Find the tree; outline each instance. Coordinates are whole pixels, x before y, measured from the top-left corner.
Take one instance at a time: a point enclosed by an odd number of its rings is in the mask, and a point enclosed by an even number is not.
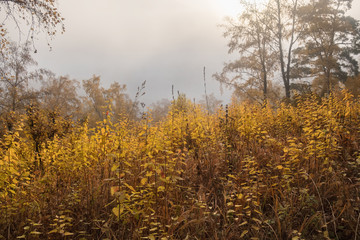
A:
[[[291,88],[291,79],[297,77],[294,73],[292,59],[293,61],[293,49],[296,44],[299,45],[298,40],[303,34],[302,25],[300,21],[299,6],[304,1],[296,0],[274,0],[269,2],[267,6],[267,13],[272,17],[266,23],[271,31],[272,36],[271,37],[273,46],[277,53],[278,63],[277,63],[279,67],[284,86],[285,95],[288,100],[291,96],[290,92]]]
[[[219,81],[232,84],[240,79],[246,79],[245,83],[234,85],[238,93],[243,92],[254,100],[259,100],[254,96],[259,95],[260,86],[264,95],[268,94],[268,77],[275,73],[279,73],[283,81],[286,98],[291,98],[291,87],[299,87],[302,82],[292,83],[293,79],[313,79],[313,86],[320,89],[322,95],[329,92],[339,81],[345,82],[349,76],[356,76],[358,72],[358,63],[354,57],[360,53],[360,32],[359,21],[345,15],[346,11],[350,9],[352,0],[270,0],[259,9],[254,5],[242,1],[245,10],[240,16],[237,23],[231,22],[226,26],[225,36],[231,36],[229,53],[238,50],[241,56],[239,60],[226,64],[222,73],[214,75]],[[229,73],[233,73],[232,77],[228,77]]]
[[[125,92],[126,90],[126,85],[121,85],[115,81],[108,89],[106,89],[100,86],[100,76],[95,76],[95,74],[92,78],[83,81],[83,87],[87,95],[84,99],[85,109],[89,115],[91,124],[93,124],[106,118],[106,115],[111,114],[116,118],[120,117],[120,115],[124,115],[128,117],[134,117],[128,115],[132,112],[133,103]]]
[[[346,80],[345,85],[345,86],[355,97],[359,97],[360,93],[360,75],[355,76],[357,77],[350,77]]]
[[[351,7],[352,0],[316,0],[310,2],[301,9],[302,13],[302,24],[304,27],[304,33],[301,38],[302,42],[305,44],[305,48],[299,49],[296,52],[301,60],[299,65],[308,70],[309,76],[314,77],[313,86],[318,88],[322,95],[329,93],[340,81],[345,82],[349,77],[358,75],[358,63],[354,57],[360,53],[360,36],[359,21],[351,17],[344,15]]]
[[[43,82],[42,86],[40,90],[40,96],[41,108],[51,111],[51,110],[56,112],[63,117],[79,115],[81,110],[81,101],[77,93],[77,89],[79,88],[79,81],[71,79],[67,76],[62,76],[56,77],[55,74],[50,74],[47,80]]]
[[[217,99],[214,94],[215,93],[212,93],[208,95],[204,95],[200,101],[199,100],[199,104],[203,106],[203,108],[207,110],[208,112],[208,113],[212,114],[216,112],[216,110],[220,108],[222,101],[222,100]]]
[[[151,114],[153,121],[154,122],[158,122],[166,116],[170,110],[171,102],[170,100],[164,98],[159,101],[158,101],[155,103],[151,104]]]
[[[173,100],[171,102],[170,110],[173,114],[186,113],[190,111],[190,109],[193,105],[191,101],[186,96],[186,94],[182,93],[181,94],[178,90],[178,94],[177,98],[174,98],[173,96]]]
[[[231,97],[231,101],[235,103],[246,102],[246,103],[257,104],[259,103],[259,100],[262,95],[261,90],[259,89],[254,88],[245,92],[241,89],[236,87]],[[281,94],[283,90],[282,86],[278,82],[274,81],[269,81],[268,84],[268,88],[269,90],[267,95],[266,102],[272,104],[276,104],[280,99]],[[250,96],[259,96],[257,97],[248,97]],[[262,106],[265,102],[261,102]]]
[[[4,111],[6,112],[23,110],[25,105],[29,104],[30,101],[35,100],[37,95],[35,90],[30,87],[29,83],[32,81],[41,80],[43,75],[46,71],[42,69],[34,71],[30,71],[30,68],[37,65],[37,62],[31,57],[29,43],[20,46],[12,42],[7,49],[7,51],[0,54],[0,103],[0,111]]]
[[[56,0],[0,0],[0,4],[1,19],[0,31],[4,32],[5,28],[5,24],[12,21],[17,27],[19,31],[20,37],[22,33],[21,27],[20,27],[23,21],[29,26],[29,30],[27,35],[33,40],[34,38],[34,34],[39,33],[41,30],[51,37],[55,35],[58,31],[58,27],[60,27],[60,32],[63,33],[65,29],[63,22],[64,18],[62,18],[56,6]],[[1,41],[5,36],[6,35],[1,35]]]
[[[244,12],[240,15],[236,21],[228,18],[227,24],[223,26],[226,30],[223,37],[231,37],[228,45],[230,53],[237,51],[240,55],[239,59],[232,62],[226,63],[221,73],[214,74],[215,79],[244,93],[250,98],[261,103],[266,99],[269,91],[268,87],[269,77],[275,72],[275,65],[276,53],[271,47],[271,30],[267,23],[271,20],[269,14],[265,11],[259,11],[256,4],[252,4],[243,2]],[[259,96],[258,90],[262,90],[262,94]]]

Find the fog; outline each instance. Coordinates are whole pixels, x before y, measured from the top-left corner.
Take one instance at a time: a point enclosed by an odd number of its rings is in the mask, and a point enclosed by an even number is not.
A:
[[[73,78],[80,80],[91,78],[93,74],[100,75],[105,87],[115,81],[128,86],[128,92],[130,96],[134,96],[139,85],[146,79],[146,94],[142,99],[149,104],[163,98],[171,98],[171,89],[173,84],[175,90],[184,93],[190,98],[200,99],[204,93],[203,76],[203,67],[206,66],[207,93],[214,93],[216,97],[225,101],[229,100],[231,92],[226,90],[222,96],[219,89],[219,83],[212,78],[212,74],[221,71],[224,62],[232,58],[227,53],[226,39],[222,36],[222,29],[218,26],[226,15],[237,15],[234,6],[240,7],[236,0],[199,0],[195,1],[187,0],[159,0],[155,1],[141,0],[134,1],[116,0],[97,1],[91,0],[61,0],[58,7],[65,18],[66,32],[62,35],[58,35],[50,42],[52,51],[47,45],[46,38],[40,34],[36,43],[37,53],[35,57],[41,67],[47,68],[59,75],[68,75]]]
[[[163,98],[171,98],[172,84],[175,90],[186,94],[188,98],[199,100],[204,93],[203,72],[203,67],[206,67],[207,93],[214,93],[216,97],[226,102],[230,100],[231,91],[227,90],[220,94],[220,84],[212,78],[212,74],[222,71],[223,63],[235,58],[236,54],[228,55],[227,41],[222,35],[224,30],[218,26],[224,22],[224,16],[235,16],[242,11],[238,0],[158,0],[154,1],[144,0],[106,0],[102,1],[88,0],[59,0],[59,9],[65,19],[66,33],[57,35],[53,40],[47,38],[45,34],[38,34],[35,43],[38,52],[34,56],[40,67],[47,68],[59,75],[67,75],[79,81],[90,78],[94,75],[100,75],[104,86],[108,86],[115,81],[127,85],[130,97],[134,97],[138,86],[146,79],[146,94],[142,100],[148,104],[155,102]],[[355,0],[349,14],[360,19],[360,0]],[[16,36],[17,31],[14,27],[9,29]],[[50,43],[51,51],[47,44]]]

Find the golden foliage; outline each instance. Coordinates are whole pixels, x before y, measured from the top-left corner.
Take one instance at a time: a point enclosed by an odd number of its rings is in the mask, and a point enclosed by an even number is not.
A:
[[[299,98],[293,105],[266,106],[233,104],[210,115],[204,109],[184,99],[179,102],[174,102],[166,118],[153,124],[149,112],[139,121],[133,121],[123,118],[117,122],[112,122],[111,113],[93,129],[88,129],[86,123],[69,128],[65,120],[54,118],[54,122],[48,122],[47,112],[37,111],[36,120],[30,125],[31,115],[23,116],[23,120],[1,138],[0,169],[0,239],[63,239],[67,237],[79,239],[289,239],[307,239],[324,238],[353,239],[358,233],[359,197],[358,193],[360,156],[358,152],[360,136],[360,102],[346,91],[321,99],[312,96]],[[36,139],[33,133],[44,135]],[[35,145],[37,139],[40,146],[36,150]]]

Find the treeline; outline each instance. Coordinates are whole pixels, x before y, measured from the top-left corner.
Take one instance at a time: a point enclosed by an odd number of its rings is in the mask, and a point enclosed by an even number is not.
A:
[[[314,92],[322,96],[328,95],[332,90],[346,87],[355,94],[359,93],[360,80],[359,73],[360,29],[359,21],[346,14],[351,8],[352,0],[318,0],[314,1],[302,0],[292,0],[246,1],[241,1],[243,12],[236,19],[229,19],[223,26],[225,30],[224,36],[229,39],[229,53],[235,53],[240,56],[234,61],[225,64],[223,71],[214,75],[217,80],[234,89],[240,98],[261,103],[265,100],[275,101],[280,98],[290,99],[293,91],[304,95],[304,93]]]
[[[229,52],[239,54],[239,59],[225,64],[222,72],[214,74],[214,78],[234,90],[233,101],[256,102],[263,105],[268,100],[273,104],[280,100],[290,101],[297,94],[317,93],[321,96],[328,95],[330,91],[346,88],[356,97],[360,92],[359,60],[360,42],[360,28],[359,21],[345,14],[351,9],[351,0],[310,1],[306,0],[272,0],[259,3],[242,0],[243,12],[235,19],[229,19],[227,24],[224,24],[225,31],[224,36],[229,38]],[[126,85],[115,82],[107,88],[104,87],[99,76],[94,76],[86,80],[79,81],[66,76],[59,76],[46,69],[35,69],[36,63],[32,57],[30,44],[18,46],[7,39],[6,30],[1,24],[1,55],[0,104],[1,132],[11,129],[17,115],[25,112],[29,106],[44,109],[71,120],[87,121],[91,127],[106,117],[106,113],[112,112],[114,118],[127,117],[131,119],[139,119],[145,110],[144,106],[141,102],[141,96],[145,91],[145,85],[139,86],[137,96],[129,96],[126,91]],[[30,1],[27,7],[38,13],[48,8],[52,21],[33,18],[32,26],[36,23],[46,29],[60,27],[64,30],[62,19],[54,6],[54,2],[42,3]],[[165,99],[152,105],[154,119],[159,120],[166,115],[171,102]],[[221,104],[214,96],[205,96],[202,102],[211,113]],[[21,8],[17,1],[9,1],[5,4],[11,14],[12,4]],[[56,34],[52,30],[49,35]],[[25,10],[23,18],[27,16]],[[47,25],[54,21],[51,26]]]
[[[105,119],[107,114],[111,113],[115,121],[122,117],[129,118],[135,120],[141,118],[141,110],[145,110],[144,104],[140,102],[141,95],[145,94],[145,82],[139,87],[136,95],[131,98],[126,91],[126,85],[115,82],[111,84],[108,88],[103,87],[100,76],[94,76],[88,79],[80,81],[73,79],[68,76],[58,76],[49,70],[38,68],[35,60],[33,59],[30,44],[20,45],[12,42],[7,44],[6,48],[1,52],[0,59],[0,116],[1,122],[0,131],[2,134],[7,131],[12,131],[15,123],[22,114],[28,114],[36,109],[47,112],[48,115],[58,116],[73,122],[82,122],[86,121],[90,126],[94,127],[96,122]],[[167,108],[170,104],[170,101],[163,100],[154,106],[156,118],[160,118],[166,114]]]
[[[134,96],[130,96],[127,92],[126,85],[118,82],[113,82],[108,88],[104,87],[100,76],[93,75],[91,78],[80,81],[67,76],[58,76],[50,70],[37,67],[37,63],[34,59],[32,53],[32,49],[29,42],[23,45],[20,45],[13,42],[8,42],[6,46],[0,53],[0,136],[3,136],[7,131],[12,131],[17,122],[25,115],[29,116],[30,113],[37,112],[46,118],[43,124],[48,125],[55,119],[62,119],[67,121],[69,125],[86,123],[90,128],[97,126],[97,122],[104,120],[110,115],[114,122],[124,118],[137,121],[141,119],[143,114],[150,108],[153,121],[157,122],[164,118],[170,109],[171,101],[168,99],[163,99],[149,104],[142,101],[142,97],[146,92],[146,81],[142,82],[138,87]],[[210,113],[214,113],[221,103],[212,93],[203,97],[196,102],[204,106]],[[186,95],[182,93],[173,93],[172,100],[186,101]]]

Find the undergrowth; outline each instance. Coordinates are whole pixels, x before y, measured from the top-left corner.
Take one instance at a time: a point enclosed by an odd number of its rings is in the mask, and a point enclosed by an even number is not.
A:
[[[144,114],[141,121],[134,122],[122,117],[121,121],[113,122],[111,113],[93,129],[88,129],[86,122],[78,124],[37,109],[30,109],[11,131],[2,136],[0,146],[0,239],[294,239],[360,239],[359,219],[360,215],[359,182],[360,155],[358,151],[360,142],[360,102],[346,91],[320,99],[314,96],[301,97],[292,103],[275,106],[240,105],[234,104],[213,114],[190,102],[174,102],[166,118],[156,123],[151,122],[151,112]]]

